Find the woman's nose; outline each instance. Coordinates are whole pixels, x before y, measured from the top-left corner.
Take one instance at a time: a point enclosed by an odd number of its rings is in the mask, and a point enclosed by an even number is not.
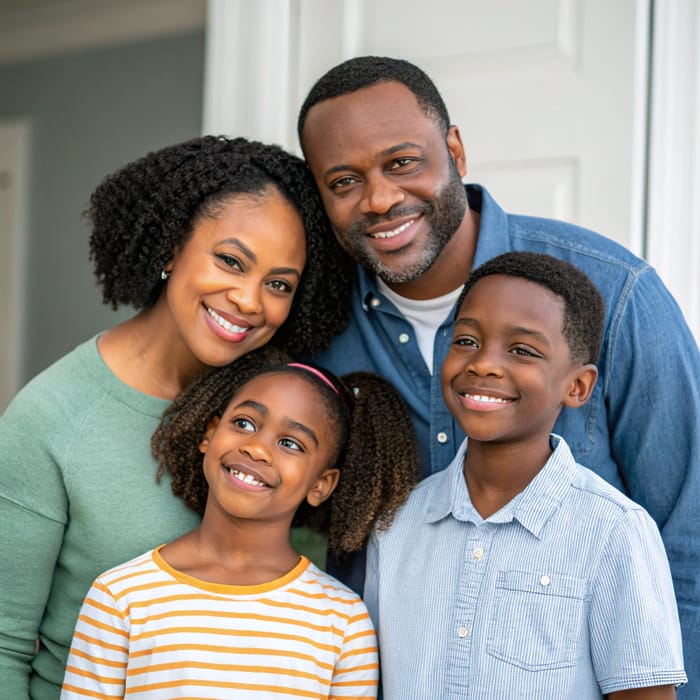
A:
[[[228,300],[235,304],[241,313],[249,314],[260,313],[262,310],[260,292],[257,284],[242,285],[229,289],[226,295]]]

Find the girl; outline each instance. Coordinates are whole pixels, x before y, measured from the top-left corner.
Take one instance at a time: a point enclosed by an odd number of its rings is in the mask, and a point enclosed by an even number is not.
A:
[[[162,414],[175,396],[209,368],[222,366],[269,342],[294,354],[312,352],[323,346],[344,325],[348,276],[304,162],[274,146],[208,136],[156,151],[110,175],[93,193],[88,212],[93,227],[89,248],[105,303],[136,308],[137,314],[84,343],[36,378],[15,399],[0,421],[0,521],[8,524],[0,541],[0,670],[3,698],[58,698],[71,636],[83,597],[97,573],[191,529],[199,518],[157,480],[149,440]]]
[[[142,698],[182,697],[275,698],[376,697],[378,673],[376,639],[364,603],[351,591],[295,551],[290,543],[291,523],[310,524],[309,513],[323,505],[331,550],[340,555],[362,548],[374,523],[386,528],[416,479],[418,458],[408,411],[390,385],[375,375],[355,373],[340,380],[319,368],[295,363],[270,365],[270,353],[259,354],[237,370],[227,368],[207,374],[173,404],[154,436],[153,447],[161,468],[171,472],[173,490],[191,507],[204,513],[201,524],[190,532],[100,576],[86,597],[75,632],[61,697],[121,697],[133,693]]]

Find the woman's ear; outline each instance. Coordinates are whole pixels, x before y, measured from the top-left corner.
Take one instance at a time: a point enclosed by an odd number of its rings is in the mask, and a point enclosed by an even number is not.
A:
[[[307,494],[306,499],[310,505],[316,507],[328,499],[335,489],[338,483],[340,475],[340,470],[336,468],[330,468],[325,470],[320,477],[316,480]]]
[[[206,453],[210,440],[214,432],[220,421],[219,416],[214,416],[211,420],[204,435],[204,436],[199,444],[199,451],[202,453]]]
[[[564,405],[571,408],[576,408],[584,405],[590,397],[596,382],[598,374],[596,366],[592,364],[587,364],[575,369],[564,401]]]

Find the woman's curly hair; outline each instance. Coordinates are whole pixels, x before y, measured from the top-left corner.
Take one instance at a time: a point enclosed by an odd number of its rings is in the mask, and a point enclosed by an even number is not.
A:
[[[397,509],[405,502],[419,475],[419,457],[415,435],[408,410],[393,386],[379,376],[366,372],[351,373],[339,379],[326,370],[316,366],[337,389],[339,394],[312,372],[287,364],[291,358],[269,346],[253,352],[231,365],[211,370],[193,383],[177,398],[165,413],[152,439],[152,451],[158,463],[158,475],[169,472],[173,492],[201,515],[204,511],[208,492],[199,445],[212,419],[222,416],[235,393],[252,378],[269,373],[289,373],[301,377],[314,386],[336,426],[333,434],[338,436],[334,463],[340,468],[340,480],[331,497],[318,508],[313,508],[305,501],[298,507],[293,526],[306,526],[328,535],[329,550],[335,555],[347,554],[362,549],[374,525],[381,529],[389,526]]]
[[[306,265],[288,317],[270,342],[294,354],[311,354],[325,347],[346,323],[350,302],[351,260],[336,242],[312,177],[303,160],[275,146],[239,138],[204,136],[155,151],[125,166],[105,179],[93,193],[85,215],[91,223],[90,255],[104,302],[116,309],[120,305],[131,305],[137,310],[153,305],[162,291],[161,271],[189,238],[196,223],[203,217],[215,217],[222,206],[236,194],[264,194],[272,185],[296,208],[302,220],[306,236]]]

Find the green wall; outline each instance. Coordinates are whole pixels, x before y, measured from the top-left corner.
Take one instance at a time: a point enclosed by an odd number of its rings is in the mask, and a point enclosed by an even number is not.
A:
[[[29,239],[27,249],[23,375],[21,384],[83,340],[133,313],[126,308],[115,312],[102,304],[100,291],[96,286],[88,256],[88,229],[80,216],[97,184],[110,172],[148,151],[198,135],[201,131],[204,58],[204,31],[0,66],[0,119],[27,118],[30,124]]]

